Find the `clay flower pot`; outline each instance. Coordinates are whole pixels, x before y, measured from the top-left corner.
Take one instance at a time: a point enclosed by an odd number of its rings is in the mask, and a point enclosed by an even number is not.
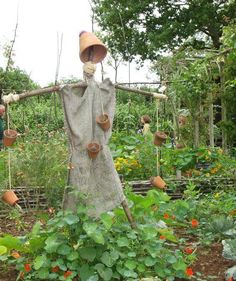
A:
[[[97,63],[101,62],[106,56],[107,52],[107,48],[106,47],[94,34],[89,32],[84,31],[80,33],[80,58],[83,63],[90,61],[91,61],[96,64]]]
[[[87,147],[88,154],[91,159],[95,159],[97,156],[101,148],[101,147],[98,143],[92,142],[88,144]]]
[[[8,147],[13,145],[13,144],[16,140],[18,134],[17,131],[9,129],[5,130],[4,131],[4,135],[3,142],[4,146]]]
[[[163,132],[156,132],[154,135],[154,145],[159,146],[161,146],[163,142],[165,142],[167,138],[167,135]]]
[[[164,180],[159,176],[155,176],[157,177],[151,177],[150,182],[152,185],[160,189],[166,189],[166,184]]]
[[[182,149],[186,146],[184,144],[178,143],[176,145],[176,149]]]
[[[3,194],[2,199],[3,201],[11,206],[14,206],[19,200],[19,198],[18,198],[13,190],[9,190],[7,191]]]
[[[180,127],[185,125],[187,121],[187,120],[186,116],[180,115],[178,119],[178,122]]]
[[[103,131],[105,131],[109,130],[110,126],[110,122],[108,114],[105,113],[101,115],[96,117],[96,121],[98,125],[102,128]]]

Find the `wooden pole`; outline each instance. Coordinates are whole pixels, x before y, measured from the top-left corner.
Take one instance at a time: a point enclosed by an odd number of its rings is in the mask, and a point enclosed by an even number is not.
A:
[[[125,199],[121,204],[123,208],[128,220],[130,224],[132,229],[135,229],[137,227],[135,221],[134,221],[130,210],[126,201]]]
[[[30,97],[46,94],[50,94],[51,93],[60,91],[60,89],[64,86],[62,85],[55,85],[55,86],[37,89],[36,90],[28,91],[16,95],[20,101],[21,100]],[[121,86],[117,84],[114,85],[116,89],[127,91],[133,93],[139,94],[152,97],[159,99],[165,99],[169,98],[165,95],[159,93],[149,92],[143,90],[132,88]],[[67,85],[73,88],[85,88],[87,87],[87,83],[85,82],[79,82],[81,83],[73,84],[69,84]],[[7,101],[4,99],[2,100],[6,103],[9,103],[15,101],[13,100]]]
[[[209,137],[210,147],[214,147],[214,120],[213,103],[213,98],[212,93],[209,93],[210,104],[209,107]]]

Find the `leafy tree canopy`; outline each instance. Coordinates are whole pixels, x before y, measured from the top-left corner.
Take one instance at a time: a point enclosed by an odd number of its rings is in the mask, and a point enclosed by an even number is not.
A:
[[[122,0],[118,1],[114,0],[92,0],[96,19],[102,30],[107,34],[106,41],[112,53],[117,52],[123,55],[124,60],[132,60],[136,56],[140,56],[141,60],[156,58],[159,50],[171,50],[184,44],[190,44],[195,47],[202,48],[211,45],[217,49],[220,47],[220,39],[223,27],[228,25],[230,21],[236,17],[236,4],[235,0],[182,0],[178,1],[172,0],[130,0],[126,1]]]

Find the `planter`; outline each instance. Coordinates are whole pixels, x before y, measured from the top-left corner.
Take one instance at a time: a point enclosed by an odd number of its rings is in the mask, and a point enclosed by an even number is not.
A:
[[[110,126],[110,122],[108,114],[105,113],[101,115],[96,117],[96,121],[98,125],[102,128],[103,131],[105,131],[109,130]]]
[[[156,132],[154,135],[154,145],[159,146],[161,146],[163,142],[165,142],[167,138],[167,135],[163,132]]]
[[[182,172],[182,175],[185,177],[192,177],[192,170],[186,170],[188,171]]]
[[[19,200],[14,191],[13,190],[9,190],[7,191],[3,194],[2,199],[3,201],[11,206],[14,206]]]
[[[187,117],[182,115],[180,115],[178,119],[178,122],[180,127],[185,125],[187,121]]]
[[[87,148],[88,154],[91,159],[95,159],[97,156],[101,148],[101,147],[98,143],[92,142],[93,143],[89,143],[87,146]]]
[[[166,184],[164,180],[159,176],[155,176],[157,177],[151,177],[150,180],[151,185],[152,185],[160,189],[166,189]]]
[[[18,134],[17,131],[9,129],[10,130],[4,130],[4,134],[3,141],[4,146],[8,147],[13,145],[13,144],[16,140]]]
[[[105,57],[107,53],[107,49],[105,45],[92,33],[83,31],[83,32],[80,33],[80,58],[83,63],[90,61],[91,61],[96,64],[97,63],[101,62]]]
[[[177,143],[176,145],[176,149],[181,149],[185,148],[185,145],[180,143]]]

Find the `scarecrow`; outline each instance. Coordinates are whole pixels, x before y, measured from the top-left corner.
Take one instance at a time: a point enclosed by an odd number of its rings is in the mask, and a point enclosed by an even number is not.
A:
[[[168,98],[165,94],[147,92],[142,90],[124,87],[117,84],[113,85],[109,78],[99,83],[94,80],[94,74],[96,70],[96,64],[102,61],[105,57],[107,53],[107,48],[94,34],[87,32],[81,32],[80,37],[80,58],[84,65],[83,67],[84,81],[77,84],[59,85],[35,90],[18,94],[9,94],[2,97],[4,103],[9,104],[29,97],[56,92],[60,94],[64,111],[65,119],[65,127],[68,135],[70,156],[69,164],[68,185],[65,191],[63,203],[63,209],[69,209],[76,210],[82,199],[89,208],[89,215],[98,217],[103,213],[113,209],[121,204],[123,208],[132,228],[136,227],[124,195],[122,185],[115,169],[108,143],[111,136],[113,120],[115,112],[115,89],[119,89],[140,94],[158,99],[164,99]],[[84,194],[83,200],[78,194]]]
[[[113,119],[115,112],[115,88],[109,79],[105,79],[102,83],[97,83],[94,79],[94,75],[96,68],[96,64],[102,61],[105,57],[107,52],[107,48],[94,34],[87,32],[80,33],[80,60],[85,63],[83,68],[84,78],[87,83],[87,88],[74,88],[69,85],[63,86],[60,91],[65,117],[65,127],[69,138],[70,158],[70,167],[68,179],[68,186],[65,190],[63,206],[66,209],[76,209],[78,202],[74,192],[75,190],[85,194],[86,205],[89,206],[89,214],[93,216],[97,217],[102,213],[111,210],[125,202],[122,185],[114,166],[108,143],[111,136]]]

